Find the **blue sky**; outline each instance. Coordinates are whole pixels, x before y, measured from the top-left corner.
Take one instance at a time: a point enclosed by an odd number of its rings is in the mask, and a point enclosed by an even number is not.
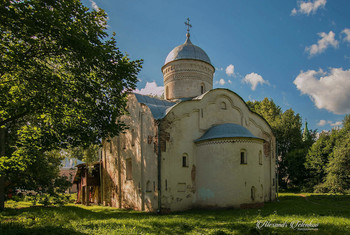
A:
[[[309,1],[285,0],[223,0],[209,1],[179,0],[175,1],[165,0],[150,0],[146,1],[136,0],[82,0],[89,8],[100,7],[108,13],[108,30],[116,33],[117,44],[121,51],[128,54],[131,59],[144,59],[143,68],[139,75],[138,89],[143,92],[159,93],[162,89],[163,79],[161,68],[168,53],[175,47],[185,42],[186,32],[185,20],[189,17],[191,21],[191,42],[206,51],[216,69],[214,80],[214,88],[224,87],[233,90],[245,100],[261,100],[265,97],[271,98],[284,110],[291,108],[302,116],[303,120],[307,120],[311,129],[328,130],[339,124],[346,114],[350,113],[350,0],[313,0]]]

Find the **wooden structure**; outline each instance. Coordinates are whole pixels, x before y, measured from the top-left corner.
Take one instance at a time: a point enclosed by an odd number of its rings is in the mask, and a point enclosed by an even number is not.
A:
[[[96,162],[91,165],[84,163],[77,165],[77,171],[75,175],[73,180],[73,184],[76,184],[78,189],[77,196],[77,203],[88,205],[91,203],[94,204],[101,204],[100,177],[100,162]]]

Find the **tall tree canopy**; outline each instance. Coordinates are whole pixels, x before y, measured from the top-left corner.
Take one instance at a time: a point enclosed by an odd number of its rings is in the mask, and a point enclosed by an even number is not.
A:
[[[300,115],[295,113],[291,108],[283,112],[281,108],[277,105],[276,105],[272,99],[265,98],[263,101],[246,102],[251,110],[263,116],[270,125],[276,138],[277,144],[278,163],[279,185],[286,189],[287,184],[297,184],[303,176],[303,172],[305,157],[307,151],[303,150],[304,146],[302,138],[302,121]]]
[[[320,137],[311,147],[307,155],[305,166],[309,174],[307,181],[308,183],[308,187],[316,191],[327,192],[342,193],[350,191],[350,115],[347,115],[343,121],[343,127],[339,129],[334,129],[330,132],[321,133]]]
[[[78,0],[61,1],[51,0],[5,0],[0,2],[0,31],[1,35],[0,48],[1,55],[0,60],[0,111],[1,145],[0,176],[8,175],[16,170],[24,172],[30,164],[35,164],[34,159],[45,152],[54,149],[79,146],[87,147],[91,144],[99,143],[100,139],[117,135],[124,126],[120,123],[116,122],[116,118],[125,112],[126,100],[126,93],[134,89],[137,81],[137,74],[140,70],[142,61],[132,61],[120,52],[116,45],[115,39],[107,34],[106,30],[107,16],[103,10],[91,11]]]

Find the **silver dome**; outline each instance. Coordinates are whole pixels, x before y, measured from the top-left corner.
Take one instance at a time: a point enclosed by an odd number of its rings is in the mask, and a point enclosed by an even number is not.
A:
[[[175,60],[186,59],[191,59],[200,60],[208,63],[211,64],[211,62],[208,56],[204,50],[197,46],[192,44],[189,38],[189,35],[187,35],[187,38],[184,44],[178,46],[173,49],[167,56],[164,64],[166,64],[170,62]]]

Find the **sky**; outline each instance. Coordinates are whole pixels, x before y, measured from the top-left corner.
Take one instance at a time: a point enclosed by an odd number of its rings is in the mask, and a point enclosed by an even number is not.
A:
[[[190,30],[192,43],[200,47],[207,53],[216,69],[214,77],[214,88],[227,88],[237,93],[246,101],[262,100],[266,97],[271,99],[285,111],[290,108],[301,115],[303,122],[307,121],[309,129],[321,131],[340,126],[345,115],[350,113],[350,0],[344,0],[240,0],[196,0],[146,0],[83,0],[83,4],[92,9],[104,9],[108,15],[108,31],[116,33],[117,46],[133,60],[144,59],[143,67],[138,76],[137,92],[145,94],[161,94],[164,89],[161,69],[168,54],[172,49],[185,42],[187,29],[184,23],[188,17],[192,26]]]

